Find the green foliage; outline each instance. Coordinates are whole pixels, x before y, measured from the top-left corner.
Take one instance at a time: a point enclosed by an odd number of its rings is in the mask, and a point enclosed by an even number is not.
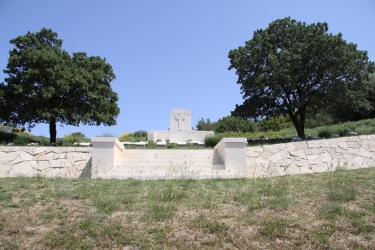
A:
[[[148,133],[147,131],[142,130],[138,130],[138,131],[131,133],[125,133],[123,134],[119,137],[117,138],[121,141],[134,142],[147,141]]]
[[[283,117],[273,117],[269,118],[265,118],[258,122],[259,130],[261,131],[265,131],[263,132],[270,131],[278,131],[282,129],[287,128],[292,126],[292,123],[290,119]]]
[[[86,142],[90,142],[90,139],[85,137],[85,136],[83,133],[79,132],[72,132],[72,133],[64,135],[64,138],[58,139],[58,144],[60,144],[62,146],[70,146],[74,144],[75,143]]]
[[[281,218],[272,218],[263,222],[263,226],[262,233],[267,236],[275,238],[283,237],[286,236],[286,230],[285,230],[290,223],[288,220]]]
[[[205,119],[201,118],[196,126],[198,130],[203,131],[214,131],[215,133],[236,132],[246,133],[247,132],[254,132],[258,130],[258,127],[255,122],[251,121],[245,120],[243,118],[231,116],[228,116],[221,118],[216,122],[212,122],[208,119],[204,120]]]
[[[358,195],[358,187],[357,180],[353,179],[347,177],[347,174],[345,170],[345,166],[341,168],[336,170],[331,176],[330,174],[330,178],[328,182],[328,189],[327,196],[330,201],[338,202],[351,201],[356,199]]]
[[[203,231],[203,232],[212,234],[216,233],[220,233],[225,231],[228,230],[228,226],[224,223],[220,222],[216,220],[210,220],[206,218],[204,217],[206,216],[200,216],[192,223],[192,227]]]
[[[0,143],[4,144],[11,143],[12,143],[17,146],[24,146],[30,143],[38,143],[38,145],[47,145],[48,143],[48,139],[42,136],[34,136],[27,133],[12,133],[8,132],[0,131]]]
[[[131,134],[135,137],[146,137],[148,136],[148,132],[143,130],[138,130],[140,131],[137,131]]]
[[[215,127],[215,132],[219,133],[230,132],[254,132],[258,129],[257,128],[256,124],[252,121],[248,121],[243,119],[243,118],[231,116],[227,116],[222,118],[221,118],[216,122]]]
[[[197,130],[202,131],[215,131],[215,122],[211,122],[210,119],[203,120],[205,119],[202,116],[198,121],[197,125],[196,126]]]
[[[149,205],[149,211],[152,219],[156,221],[163,221],[172,218],[174,215],[175,206],[172,204],[168,204],[153,202],[152,201]]]
[[[27,125],[30,131],[37,123],[46,123],[50,125],[50,142],[56,142],[56,123],[71,125],[85,124],[98,126],[102,124],[110,126],[116,124],[116,118],[119,113],[119,109],[117,105],[118,95],[111,90],[110,82],[115,79],[115,75],[110,64],[98,56],[88,56],[82,52],[73,53],[72,57],[62,47],[62,40],[58,39],[58,35],[50,29],[42,28],[39,32],[33,33],[29,32],[23,36],[19,36],[9,42],[15,46],[10,52],[7,68],[3,72],[9,76],[0,85],[0,92],[2,96],[0,100],[1,115],[0,120],[10,123],[14,126]]]
[[[342,215],[344,210],[342,206],[340,204],[334,203],[329,203],[319,208],[318,213],[319,216],[325,219],[335,220],[338,216]]]
[[[301,138],[305,137],[305,125],[306,117],[318,111],[326,108],[343,106],[358,110],[371,110],[371,105],[367,99],[373,84],[367,80],[368,74],[374,71],[374,63],[368,60],[367,52],[358,50],[356,44],[348,43],[342,38],[342,34],[334,35],[328,32],[328,23],[307,24],[288,18],[274,20],[265,30],[261,29],[255,31],[252,39],[246,42],[245,46],[230,51],[228,56],[230,60],[230,69],[235,69],[238,76],[237,83],[241,85],[244,101],[243,105],[237,105],[232,115],[255,120],[265,117],[289,116],[293,123],[298,134]]]
[[[331,137],[333,133],[332,133],[331,129],[325,128],[321,128],[318,133],[318,136],[321,138],[329,138]]]
[[[212,136],[208,136],[204,138],[206,139],[204,139],[206,147],[215,147],[221,140],[223,138],[222,135],[216,135]]]

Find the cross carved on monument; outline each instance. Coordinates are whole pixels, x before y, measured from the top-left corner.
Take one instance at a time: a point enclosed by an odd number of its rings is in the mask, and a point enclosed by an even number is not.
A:
[[[180,114],[179,112],[177,117],[176,115],[176,120],[178,120],[178,130],[181,131],[183,130],[183,120],[185,120],[185,116],[181,115]]]

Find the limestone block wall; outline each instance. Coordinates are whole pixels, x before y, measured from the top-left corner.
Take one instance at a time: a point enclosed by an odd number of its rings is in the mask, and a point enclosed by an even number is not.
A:
[[[88,147],[10,147],[4,146],[0,148],[0,177],[8,177],[25,176],[30,177],[39,175],[46,177],[58,177],[56,176],[71,178],[90,177],[91,162],[92,152],[92,148]]]
[[[335,170],[337,168],[355,169],[362,168],[375,167],[375,135],[367,135],[365,136],[357,136],[318,140],[294,142],[281,144],[252,147],[247,147],[247,157],[248,177],[264,177],[291,174],[297,174],[323,172]]]

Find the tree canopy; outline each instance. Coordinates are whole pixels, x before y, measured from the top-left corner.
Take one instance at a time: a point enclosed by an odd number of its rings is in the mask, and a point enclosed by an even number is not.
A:
[[[374,86],[368,79],[369,73],[374,72],[374,63],[369,60],[366,51],[357,50],[357,45],[345,41],[340,33],[336,35],[328,33],[328,23],[307,24],[288,18],[275,20],[264,30],[260,29],[254,32],[253,38],[245,43],[245,46],[230,51],[228,56],[231,64],[228,70],[235,69],[238,76],[237,84],[241,84],[241,90],[244,100],[243,105],[237,105],[231,115],[256,120],[265,117],[290,116],[298,134],[302,138],[306,137],[304,131],[306,116],[315,112],[342,104],[350,106],[351,110],[365,112],[371,111],[372,106],[368,96]]]
[[[120,110],[117,105],[118,95],[111,89],[110,82],[115,79],[115,75],[110,64],[98,56],[88,56],[83,52],[73,53],[72,57],[68,52],[62,49],[63,40],[59,39],[57,34],[50,29],[42,28],[39,32],[33,33],[29,32],[23,36],[19,36],[9,41],[16,47],[9,51],[9,57],[7,67],[3,72],[9,75],[5,79],[5,83],[0,83],[0,120],[14,126],[27,126],[30,131],[38,123],[49,123],[50,133],[50,143],[56,143],[56,123],[78,126],[79,124],[92,125],[115,125]]]

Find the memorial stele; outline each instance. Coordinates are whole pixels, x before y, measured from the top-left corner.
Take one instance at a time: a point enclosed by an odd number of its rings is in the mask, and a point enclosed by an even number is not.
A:
[[[191,111],[186,109],[174,109],[170,111],[170,125],[169,130],[161,131],[152,131],[148,132],[148,139],[155,142],[160,141],[164,141],[168,140],[171,142],[176,142],[185,141],[183,142],[192,141],[204,141],[205,136],[213,136],[215,132],[211,131],[197,131],[192,129],[191,120]]]

